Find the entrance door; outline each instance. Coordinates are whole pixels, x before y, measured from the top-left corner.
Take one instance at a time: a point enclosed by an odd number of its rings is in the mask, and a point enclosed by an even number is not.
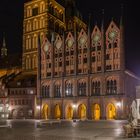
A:
[[[79,118],[82,119],[86,119],[87,115],[86,117],[86,106],[83,104],[81,104],[78,109],[79,114]]]
[[[115,119],[116,117],[116,109],[114,105],[110,103],[109,105],[108,103],[107,110],[107,119]]]
[[[44,119],[48,119],[48,105],[46,103],[43,107],[42,112],[42,118]]]
[[[96,120],[100,120],[100,108],[99,104],[94,104],[92,108],[92,112],[93,116],[92,114],[92,119]]]
[[[59,107],[58,103],[55,107],[55,117],[56,119],[60,119],[61,115],[60,105]]]
[[[70,120],[73,118],[73,108],[70,106],[68,106],[66,112],[66,118]]]

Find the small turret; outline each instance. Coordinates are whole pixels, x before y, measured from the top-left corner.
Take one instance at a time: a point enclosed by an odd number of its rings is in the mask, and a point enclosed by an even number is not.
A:
[[[7,50],[6,46],[5,37],[3,37],[3,45],[1,49],[1,58],[3,58],[7,56]]]

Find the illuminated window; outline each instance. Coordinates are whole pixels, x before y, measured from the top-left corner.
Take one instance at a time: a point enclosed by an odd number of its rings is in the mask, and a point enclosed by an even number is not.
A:
[[[78,85],[78,96],[86,96],[86,82],[79,82]]]
[[[33,39],[33,43],[32,47],[35,48],[37,48],[38,43],[37,36],[38,35],[34,34]]]
[[[40,4],[40,13],[46,12],[45,11],[45,4],[46,3],[42,2]]]
[[[32,16],[32,12],[31,7],[27,7],[27,17],[28,17]]]
[[[108,85],[106,85],[107,87],[107,94],[117,94],[117,81],[115,80],[108,80],[106,84]]]
[[[59,97],[57,98],[61,97],[61,85],[54,85],[54,97]]]
[[[72,83],[66,83],[65,92],[67,97],[68,96],[73,96],[72,91],[73,91],[73,87]]]
[[[42,17],[41,16],[40,23],[40,28],[44,28],[45,26],[45,19]]]
[[[50,86],[48,85],[44,86],[42,86],[42,96],[43,98],[50,97]]]
[[[92,95],[100,95],[101,93],[100,94],[101,90],[101,85],[100,81],[93,81],[92,84]]]

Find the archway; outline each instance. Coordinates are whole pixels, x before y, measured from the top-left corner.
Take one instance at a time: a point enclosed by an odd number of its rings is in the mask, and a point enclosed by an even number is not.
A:
[[[100,120],[100,111],[101,113],[100,108],[99,104],[94,104],[92,107],[92,119],[96,120]]]
[[[110,103],[107,105],[107,112],[106,116],[107,114],[107,119],[115,119],[116,117],[116,109],[114,105]]]
[[[55,110],[55,117],[56,119],[60,119],[61,115],[61,110],[59,105],[57,104],[56,103]]]
[[[43,107],[42,112],[42,118],[44,119],[48,119],[48,105],[46,103]]]
[[[72,106],[68,106],[66,110],[66,119],[67,119],[71,120],[73,117],[73,110]]]
[[[12,118],[15,119],[18,117],[18,112],[15,108],[13,111],[12,109]]]
[[[82,119],[86,119],[87,116],[85,115],[87,115],[86,110],[86,106],[83,104],[81,104],[78,109],[79,118]]]
[[[23,109],[20,109],[18,112],[18,118],[25,118],[25,113]]]

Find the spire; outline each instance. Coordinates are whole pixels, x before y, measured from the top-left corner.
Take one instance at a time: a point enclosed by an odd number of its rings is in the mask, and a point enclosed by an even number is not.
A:
[[[3,59],[6,55],[7,57],[7,51],[5,39],[5,32],[3,35],[3,45],[1,49],[1,56]]]
[[[7,48],[6,47],[5,37],[3,35],[3,48]]]

